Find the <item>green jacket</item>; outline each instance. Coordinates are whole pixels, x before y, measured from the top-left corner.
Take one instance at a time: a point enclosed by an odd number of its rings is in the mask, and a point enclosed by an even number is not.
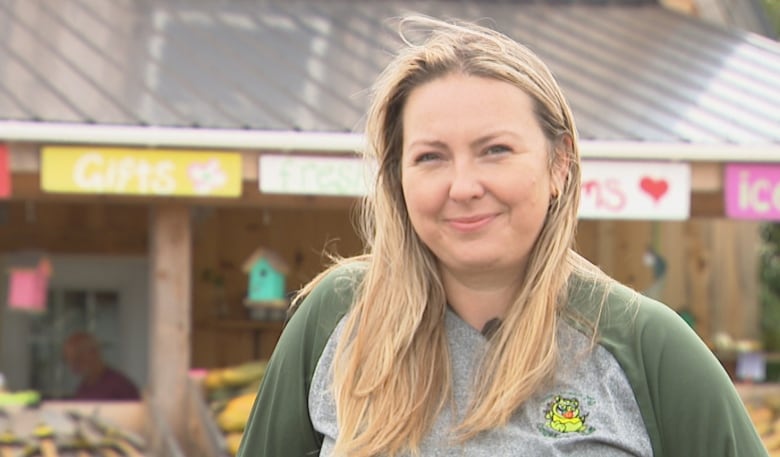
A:
[[[684,321],[667,306],[637,294],[626,287],[616,284],[611,288],[601,309],[603,290],[583,280],[573,280],[568,306],[576,314],[590,321],[599,311],[598,343],[612,354],[623,369],[635,395],[656,457],[728,456],[753,457],[768,455],[731,381],[716,358]],[[244,434],[238,457],[281,457],[318,456],[323,437],[313,429],[308,410],[308,400],[311,381],[320,356],[335,327],[348,311],[353,301],[354,284],[361,278],[361,270],[350,267],[336,270],[326,277],[305,300],[289,321],[272,356]],[[572,318],[571,325],[586,330]]]

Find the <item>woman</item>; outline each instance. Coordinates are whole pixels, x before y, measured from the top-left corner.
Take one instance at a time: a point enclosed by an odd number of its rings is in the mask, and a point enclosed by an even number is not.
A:
[[[409,44],[377,80],[366,128],[369,156],[380,164],[374,194],[367,200],[365,224],[367,255],[341,261],[304,288],[302,303],[290,320],[276,348],[246,430],[239,456],[514,456],[521,455],[664,456],[758,456],[766,453],[728,377],[706,347],[673,311],[609,279],[572,250],[580,194],[579,151],[572,114],[549,70],[532,52],[499,33],[471,24],[451,24],[424,18],[408,18],[403,24],[432,30],[422,44]]]

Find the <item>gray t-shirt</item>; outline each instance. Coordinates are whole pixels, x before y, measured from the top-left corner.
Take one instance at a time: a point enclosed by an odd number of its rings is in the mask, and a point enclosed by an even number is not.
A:
[[[532,398],[517,411],[505,427],[486,432],[462,445],[453,444],[451,431],[462,418],[469,401],[474,375],[487,342],[482,334],[459,318],[454,312],[447,311],[445,322],[452,365],[454,404],[448,404],[437,418],[432,430],[421,443],[421,457],[467,456],[472,457],[553,456],[571,455],[598,457],[652,456],[652,447],[631,387],[623,371],[613,356],[599,345],[590,350],[590,339],[561,320],[558,331],[560,356],[555,383],[546,391]],[[316,368],[309,393],[309,410],[314,428],[324,436],[320,457],[329,457],[338,431],[335,401],[331,389],[333,356],[343,319],[328,341]]]

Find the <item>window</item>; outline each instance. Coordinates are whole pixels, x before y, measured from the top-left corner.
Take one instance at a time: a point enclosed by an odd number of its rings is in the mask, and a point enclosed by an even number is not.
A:
[[[69,396],[75,389],[79,379],[71,373],[62,356],[62,344],[71,333],[78,331],[84,331],[94,334],[100,343],[103,357],[109,365],[120,357],[119,293],[115,290],[68,289],[50,289],[47,312],[31,319],[31,373],[31,387],[40,391],[45,398],[60,398]]]

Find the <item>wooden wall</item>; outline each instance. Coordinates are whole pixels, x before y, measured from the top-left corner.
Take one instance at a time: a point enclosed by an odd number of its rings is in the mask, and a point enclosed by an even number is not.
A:
[[[148,225],[149,208],[145,205],[97,203],[67,203],[48,201],[27,201],[11,200],[0,203],[0,254],[26,249],[45,250],[53,253],[68,254],[147,255]]]
[[[709,344],[717,333],[724,332],[736,339],[758,338],[757,257],[759,246],[759,224],[750,222],[700,218],[682,222],[615,221],[580,221],[577,239],[578,250],[616,279],[663,302],[678,311],[689,310],[695,317],[697,331]],[[209,324],[217,316],[247,318],[242,304],[247,278],[240,270],[241,264],[255,246],[264,245],[277,250],[294,264],[288,285],[293,288],[305,282],[322,269],[327,260],[321,253],[325,249],[345,256],[360,252],[360,244],[353,232],[350,211],[341,209],[315,210],[214,209],[195,217],[194,318],[193,363],[197,366],[222,366],[260,356],[269,356],[278,333],[269,330],[258,332],[265,340],[253,333],[251,328],[238,329],[234,326],[219,329]],[[666,261],[666,273],[661,281],[656,281],[652,268],[645,263],[645,256],[650,246]],[[217,267],[225,279],[224,294],[206,280],[204,272]]]
[[[758,281],[758,254],[760,246],[759,223],[719,219],[696,219],[683,222],[607,221],[580,221],[577,247],[585,256],[615,278],[662,301],[677,311],[688,310],[695,316],[697,333],[710,344],[716,334],[725,332],[734,339],[753,339],[759,336],[759,314],[757,301]],[[656,281],[651,267],[643,261],[648,247],[652,247],[666,260],[667,270],[664,279]]]
[[[278,337],[280,326],[272,325],[263,332],[256,332],[253,326],[220,326],[215,324],[219,318],[248,320],[248,313],[243,304],[248,279],[241,269],[242,264],[255,248],[262,245],[276,250],[288,260],[292,269],[287,282],[290,288],[296,288],[320,271],[329,260],[323,252],[351,255],[360,252],[361,245],[352,227],[351,210],[342,204],[334,208],[321,209],[281,208],[264,209],[249,207],[192,207],[193,258],[192,281],[192,365],[201,367],[224,366],[245,361],[257,356],[268,357]],[[150,205],[95,202],[27,201],[10,200],[0,203],[0,255],[28,250],[43,251],[53,254],[120,255],[148,255]],[[216,285],[221,280],[224,287]]]
[[[354,231],[350,209],[312,209],[210,208],[195,210],[193,218],[193,236],[195,247],[193,274],[193,367],[225,366],[260,357],[269,357],[278,336],[280,327],[260,328],[235,322],[248,319],[248,312],[243,303],[247,287],[248,278],[241,266],[257,247],[263,246],[274,250],[283,256],[292,268],[287,280],[288,291],[297,289],[320,271],[329,261],[324,251],[345,256],[361,252],[361,244]]]
[[[277,251],[292,265],[287,287],[294,290],[318,272],[329,262],[323,251],[347,256],[361,252],[360,242],[354,231],[352,210],[343,205],[326,208],[193,207],[191,211],[193,244],[192,295],[192,365],[196,367],[224,366],[270,355],[281,326],[271,325],[264,329],[254,321],[237,326],[236,321],[248,321],[248,312],[243,304],[248,278],[240,267],[257,246],[265,246]],[[758,337],[757,274],[757,257],[759,246],[759,224],[751,222],[698,218],[684,222],[606,221],[581,220],[578,231],[578,249],[610,275],[640,291],[648,291],[676,310],[689,309],[695,314],[699,334],[709,342],[719,332],[726,332],[735,339]],[[141,204],[78,203],[6,201],[0,204],[0,254],[29,249],[65,254],[144,255],[148,253],[149,206]],[[668,269],[663,284],[654,286],[653,270],[643,262],[648,246],[653,246],[666,261]],[[218,322],[233,322],[229,326]]]

